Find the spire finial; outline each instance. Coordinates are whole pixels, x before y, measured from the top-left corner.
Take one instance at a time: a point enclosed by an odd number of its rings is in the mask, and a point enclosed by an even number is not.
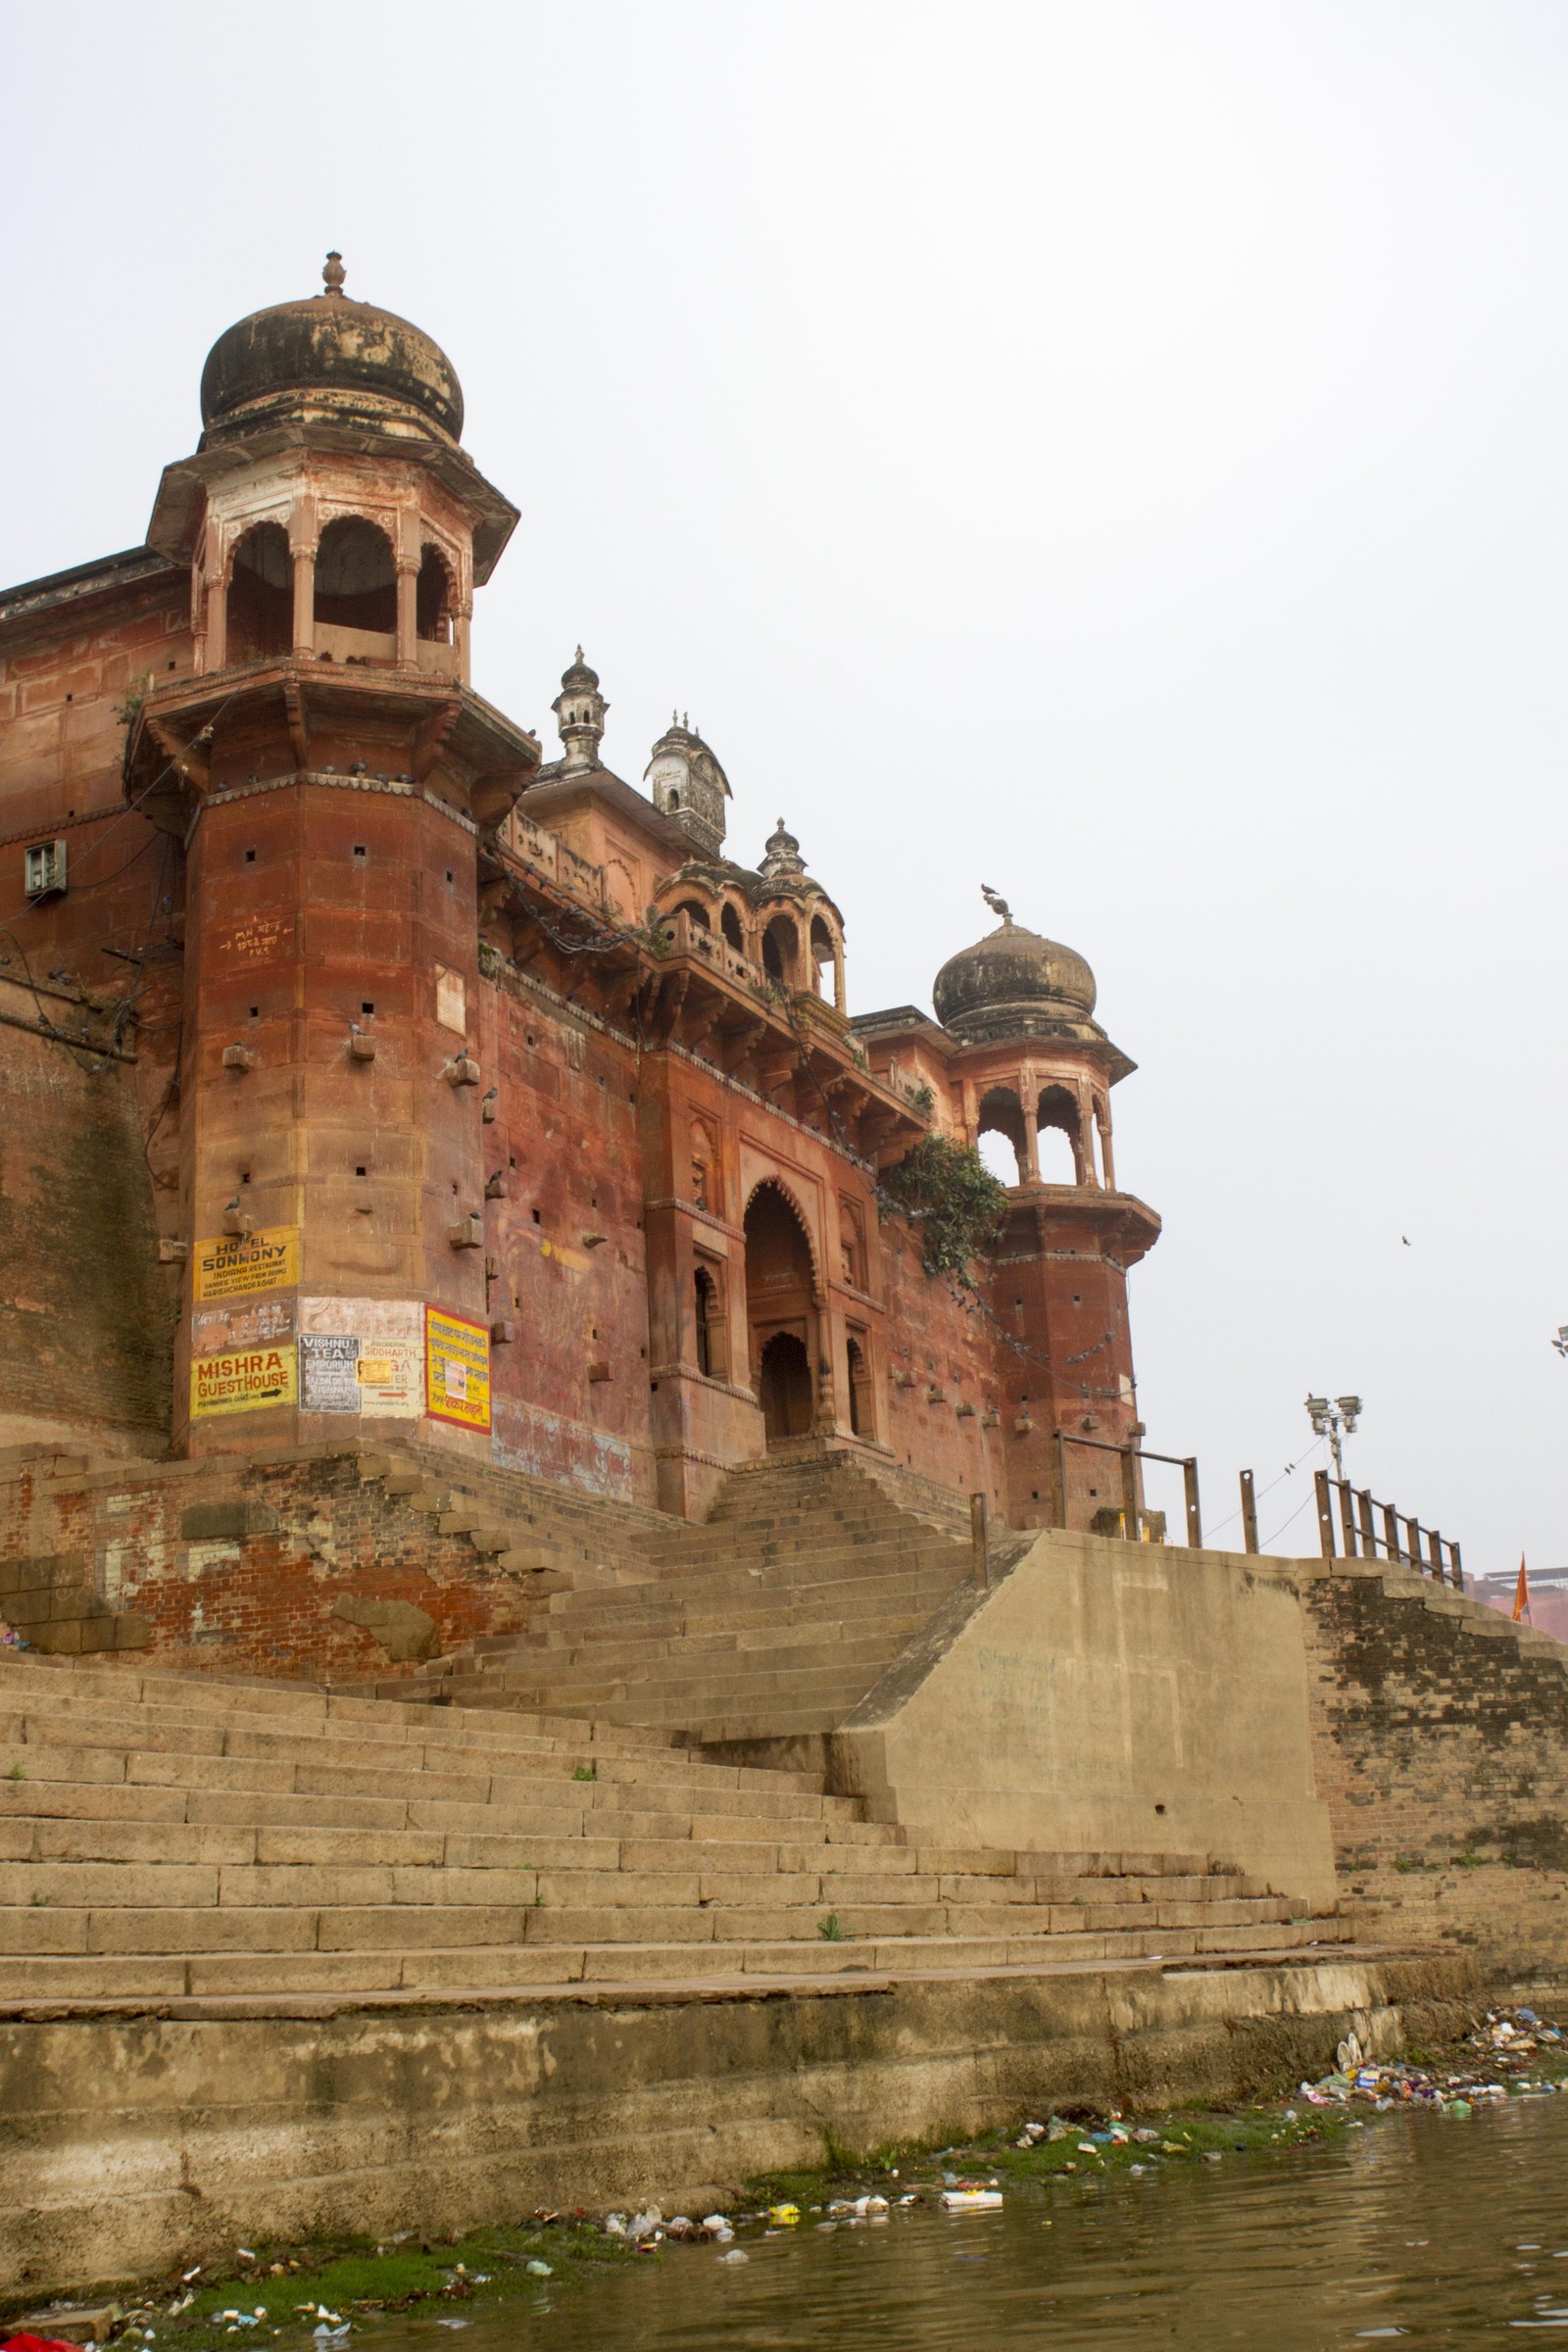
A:
[[[321,274],[326,292],[332,295],[341,294],[347,273],[340,253],[334,249],[328,252]]]
[[[575,662],[581,664],[584,659],[582,646],[579,642],[575,650]]]
[[[1004,923],[1010,924],[1012,919],[1009,904],[989,885],[981,885],[982,896],[992,911],[1003,918]]]

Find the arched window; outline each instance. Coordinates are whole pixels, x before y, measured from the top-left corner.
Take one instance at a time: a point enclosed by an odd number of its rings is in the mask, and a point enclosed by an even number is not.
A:
[[[977,1146],[983,1165],[1002,1182],[1010,1187],[1025,1182],[1027,1166],[1022,1109],[1016,1093],[1009,1088],[998,1087],[988,1090],[979,1105]]]
[[[397,623],[396,574],[391,544],[382,530],[362,516],[334,518],[321,533],[315,569],[315,618],[329,628],[394,637]]]
[[[724,1326],[721,1295],[715,1277],[705,1267],[698,1267],[694,1277],[695,1349],[698,1368],[706,1377],[723,1379],[727,1369]]]
[[[696,924],[707,930],[710,928],[710,921],[708,908],[699,901],[694,898],[680,901],[672,911],[676,914],[684,913]]]
[[[445,558],[434,545],[426,543],[422,550],[416,594],[416,624],[417,637],[421,640],[445,644],[453,643],[453,615],[456,598],[452,575]]]
[[[866,1356],[858,1340],[852,1335],[847,1342],[849,1411],[852,1433],[858,1436],[872,1435],[871,1420],[872,1393]]]
[[[292,565],[287,534],[279,522],[264,522],[247,531],[234,551],[227,604],[227,662],[240,662],[271,658],[291,652],[293,640]]]
[[[796,985],[799,960],[799,937],[795,924],[789,916],[778,913],[768,924],[762,938],[762,957],[764,969],[770,977],[783,987]]]
[[[716,1151],[712,1134],[701,1121],[693,1121],[690,1133],[691,1192],[694,1206],[706,1212],[712,1210],[717,1200],[716,1179]]]
[[[818,995],[831,998],[837,994],[831,977],[827,977],[836,970],[837,955],[836,943],[829,924],[818,914],[812,918],[809,934],[810,953],[814,985]]]
[[[1092,1175],[1092,1158],[1087,1174],[1084,1165],[1085,1140],[1082,1135],[1077,1098],[1067,1088],[1054,1084],[1044,1089],[1038,1100],[1039,1156],[1042,1182],[1065,1185],[1084,1184]]]
[[[739,915],[734,906],[726,902],[720,910],[720,924],[722,935],[727,944],[738,954],[744,953],[744,935]]]

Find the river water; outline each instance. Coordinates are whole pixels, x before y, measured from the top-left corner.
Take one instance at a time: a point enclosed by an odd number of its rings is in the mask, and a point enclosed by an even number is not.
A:
[[[1200,2351],[1232,2344],[1275,2352],[1327,2352],[1398,2337],[1413,2345],[1516,2345],[1521,2329],[1568,2340],[1568,2097],[1515,2098],[1459,2123],[1429,2115],[1377,2117],[1337,2144],[1224,2156],[1220,2165],[1183,2164],[1088,2191],[1078,2186],[1009,2189],[1003,2213],[949,2216],[925,2206],[873,2225],[742,2233],[746,2263],[725,2262],[709,2244],[668,2246],[662,2257],[573,2285],[547,2284],[495,2315],[453,2324],[413,2315],[375,2330],[378,2352],[704,2352],[774,2347],[807,2352],[1011,2352],[1012,2347]]]

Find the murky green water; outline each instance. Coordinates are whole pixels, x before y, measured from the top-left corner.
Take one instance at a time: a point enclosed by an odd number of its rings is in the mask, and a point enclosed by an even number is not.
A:
[[[897,2214],[883,2224],[741,2236],[750,2260],[727,2264],[708,2245],[668,2247],[662,2258],[577,2288],[547,2288],[502,2315],[456,2324],[420,2317],[376,2331],[377,2352],[600,2352],[789,2347],[795,2352],[1010,2352],[1010,2348],[1262,2347],[1264,2352],[1324,2352],[1400,2336],[1412,2344],[1503,2345],[1525,2329],[1568,2337],[1568,2098],[1519,2099],[1461,2124],[1427,2116],[1379,2118],[1336,2147],[1244,2156],[1108,2184],[1095,2193],[1050,2188],[1010,2194],[1001,2215]]]

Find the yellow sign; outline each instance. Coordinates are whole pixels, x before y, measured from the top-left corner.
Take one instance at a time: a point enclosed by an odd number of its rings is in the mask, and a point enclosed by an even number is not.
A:
[[[427,1412],[430,1416],[483,1433],[490,1430],[490,1342],[487,1327],[425,1307]]]
[[[194,1296],[197,1300],[210,1300],[297,1287],[299,1227],[280,1227],[239,1236],[226,1236],[197,1244]]]
[[[190,1409],[192,1417],[236,1413],[295,1402],[297,1395],[296,1346],[292,1344],[264,1347],[193,1358],[190,1367]]]

